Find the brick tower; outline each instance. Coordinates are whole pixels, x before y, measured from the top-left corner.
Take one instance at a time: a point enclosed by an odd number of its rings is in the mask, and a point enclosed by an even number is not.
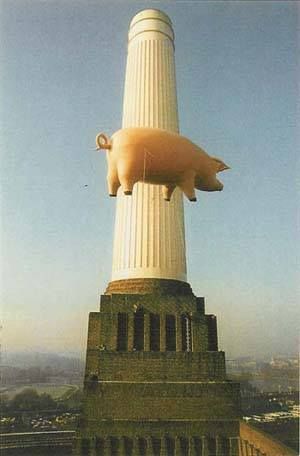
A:
[[[224,352],[218,350],[216,317],[205,313],[204,298],[196,297],[186,279],[185,243],[182,194],[176,189],[170,203],[163,200],[159,186],[137,183],[131,196],[125,196],[119,188],[117,200],[112,279],[100,301],[100,311],[90,313],[84,390],[85,398],[77,442],[77,454],[135,456],[233,456],[238,454],[239,418],[239,385],[226,380]],[[174,36],[170,19],[162,12],[152,9],[139,12],[130,23],[123,115],[123,127],[136,126],[158,127],[178,132],[178,123],[174,55]]]

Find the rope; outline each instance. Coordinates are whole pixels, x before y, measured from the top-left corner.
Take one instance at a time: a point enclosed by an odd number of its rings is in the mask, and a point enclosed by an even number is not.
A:
[[[147,151],[144,147],[144,155],[143,170],[143,182],[145,182],[146,170],[146,157]]]
[[[144,148],[144,154],[143,171],[143,182],[145,182],[146,174],[146,158],[147,154],[151,157],[153,158],[153,156],[147,148]]]

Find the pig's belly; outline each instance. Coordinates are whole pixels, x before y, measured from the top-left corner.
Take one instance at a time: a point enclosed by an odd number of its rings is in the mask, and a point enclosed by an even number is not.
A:
[[[149,175],[149,174],[144,176],[142,180],[143,181],[147,183],[159,185],[168,185],[168,184],[172,185],[176,185],[181,181],[182,177],[182,173],[179,173],[171,175],[167,172],[158,171],[160,172],[154,172]]]

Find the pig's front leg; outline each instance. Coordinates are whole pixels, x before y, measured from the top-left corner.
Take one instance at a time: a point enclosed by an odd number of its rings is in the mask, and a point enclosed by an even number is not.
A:
[[[181,181],[178,185],[190,201],[194,202],[197,201],[195,191],[195,186],[194,188],[195,182],[195,177],[196,173],[195,172],[191,172],[189,173],[184,175],[182,180]]]
[[[163,197],[165,201],[170,201],[171,197],[173,192],[176,187],[177,186],[173,185],[169,184],[170,185],[166,185],[162,186],[162,191]]]

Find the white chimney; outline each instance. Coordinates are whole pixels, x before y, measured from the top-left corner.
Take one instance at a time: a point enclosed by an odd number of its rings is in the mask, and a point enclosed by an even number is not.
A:
[[[134,185],[133,196],[125,196],[121,187],[118,191],[115,226],[113,255],[112,282],[118,280],[151,278],[158,279],[172,279],[186,282],[185,238],[182,194],[179,188],[175,190],[170,202],[163,201],[161,186],[139,183]],[[127,64],[125,84],[122,127],[156,127],[178,132],[178,120],[174,52],[174,35],[171,22],[167,15],[155,9],[148,9],[138,13],[131,22],[129,32]]]

